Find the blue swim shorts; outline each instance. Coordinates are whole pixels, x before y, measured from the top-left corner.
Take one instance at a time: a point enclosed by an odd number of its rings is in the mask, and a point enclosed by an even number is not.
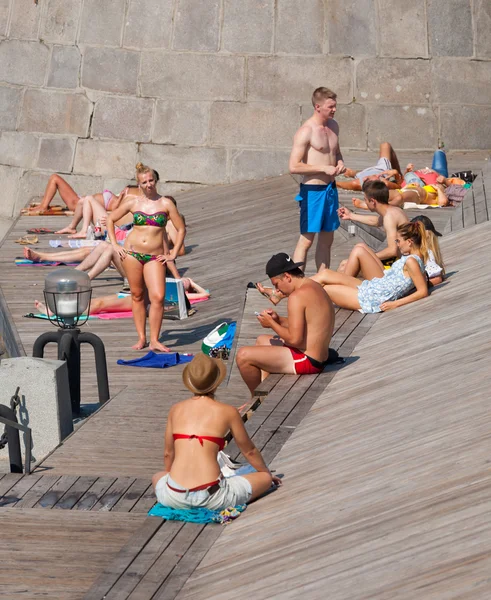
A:
[[[300,203],[300,231],[302,234],[307,233],[317,233],[323,231],[329,232],[334,231],[340,226],[339,218],[337,213],[339,205],[338,198],[338,192],[334,181],[326,185],[318,185],[300,184],[299,194],[294,199]]]

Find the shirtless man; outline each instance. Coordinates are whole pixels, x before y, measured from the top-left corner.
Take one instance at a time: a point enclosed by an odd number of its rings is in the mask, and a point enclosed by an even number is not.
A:
[[[389,191],[386,185],[381,181],[366,180],[363,184],[363,190],[365,197],[365,203],[370,211],[377,215],[362,215],[354,213],[345,207],[341,207],[338,212],[341,219],[381,227],[385,230],[387,246],[374,254],[383,262],[399,257],[398,247],[396,242],[397,234],[397,227],[409,221],[407,215],[401,208],[389,205]],[[360,247],[373,253],[366,244],[361,243],[354,247],[347,261],[343,261],[338,269],[343,273],[356,277],[359,272],[359,262],[357,258]]]
[[[262,379],[270,373],[299,374],[321,373],[328,361],[329,345],[333,332],[335,314],[332,302],[325,293],[321,285],[305,277],[301,269],[302,263],[294,262],[286,253],[280,253],[273,256],[266,265],[266,273],[270,278],[275,290],[288,297],[288,318],[280,317],[275,311],[267,309],[257,316],[262,327],[272,329],[277,336],[262,335],[257,338],[255,346],[243,347],[238,350],[236,361],[241,375],[252,395]]]
[[[294,137],[289,163],[289,173],[303,175],[299,193],[294,200],[300,201],[300,230],[301,234],[294,253],[293,261],[306,263],[307,253],[313,243],[316,233],[318,237],[316,252],[316,266],[319,271],[330,266],[330,254],[335,230],[339,227],[338,208],[338,197],[335,180],[335,176],[344,173],[345,168],[339,146],[339,126],[333,118],[336,111],[336,94],[327,88],[321,87],[315,90],[312,97],[312,103],[314,107],[314,114],[299,128]]]

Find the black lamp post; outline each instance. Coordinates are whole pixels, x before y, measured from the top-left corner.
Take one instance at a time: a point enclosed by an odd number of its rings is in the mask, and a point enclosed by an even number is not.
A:
[[[88,319],[92,290],[90,280],[86,273],[74,269],[64,268],[53,271],[46,276],[44,294],[50,322],[61,329],[57,331],[44,333],[35,342],[33,348],[33,357],[43,358],[45,346],[52,341],[58,344],[58,359],[67,361],[72,411],[74,416],[80,416],[80,343],[88,343],[94,348],[99,398],[101,404],[105,403],[110,397],[104,344],[98,336],[90,332],[80,332],[79,326],[84,324]]]

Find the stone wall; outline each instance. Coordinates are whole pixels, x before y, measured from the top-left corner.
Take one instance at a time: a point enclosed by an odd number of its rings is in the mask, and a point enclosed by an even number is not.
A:
[[[381,140],[390,139],[397,149],[434,149],[441,140],[448,149],[487,149],[491,147],[491,0],[173,0],[37,0],[0,0],[0,176],[4,193],[0,207],[0,216],[12,216],[28,200],[40,194],[51,171],[65,173],[80,194],[98,191],[108,185],[116,191],[131,177],[138,158],[157,167],[164,181],[193,184],[218,184],[285,173],[292,135],[301,122],[311,114],[310,95],[315,86],[326,85],[338,93],[342,148],[362,151],[376,148]]]

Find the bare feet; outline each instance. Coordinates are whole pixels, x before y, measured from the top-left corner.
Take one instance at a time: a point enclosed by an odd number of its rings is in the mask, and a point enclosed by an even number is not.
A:
[[[52,315],[53,313],[47,309],[46,305],[40,301],[36,300],[35,299],[34,304],[34,305],[39,314],[43,314]]]
[[[148,345],[148,344],[145,339],[140,339],[137,343],[132,346],[132,349],[135,350],[141,350],[147,347]]]
[[[149,346],[149,350],[156,352],[167,352],[165,353],[171,352],[171,349],[165,346],[158,341],[154,342],[151,342]]]
[[[345,268],[348,261],[349,260],[346,259],[342,260],[336,272],[343,273],[345,272]]]
[[[368,206],[367,205],[364,201],[357,198],[352,198],[352,202],[353,204],[356,208],[361,209],[368,210]]]
[[[39,262],[42,260],[40,256],[37,252],[30,248],[26,247],[25,246],[23,250],[24,252],[24,256],[25,258],[34,262]]]
[[[72,239],[85,239],[87,236],[87,231],[85,231],[81,230],[81,231],[72,235],[69,235],[69,238]]]
[[[55,232],[57,234],[74,234],[76,233],[76,229],[68,226],[64,228]]]

